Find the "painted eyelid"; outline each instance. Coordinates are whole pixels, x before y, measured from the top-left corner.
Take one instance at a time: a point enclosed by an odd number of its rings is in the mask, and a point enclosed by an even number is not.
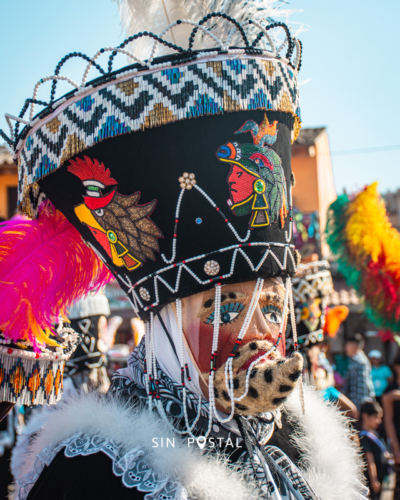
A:
[[[221,306],[221,313],[228,312],[240,312],[245,308],[244,304],[243,304],[239,302],[231,302]]]
[[[274,309],[278,310],[282,310],[282,307],[278,305],[276,305],[276,303],[271,301],[271,303],[269,303],[261,309],[266,309],[270,308],[276,310]]]
[[[230,302],[230,303],[222,305],[221,308],[221,314],[228,312],[235,312],[240,313],[245,308],[244,304],[243,304],[239,302]],[[214,320],[215,312],[214,310],[208,317],[206,320],[206,323],[209,324]]]
[[[275,312],[280,314],[281,315],[283,314],[283,310],[278,307],[274,305],[270,305],[263,307],[261,310],[263,314],[265,314],[271,312]]]

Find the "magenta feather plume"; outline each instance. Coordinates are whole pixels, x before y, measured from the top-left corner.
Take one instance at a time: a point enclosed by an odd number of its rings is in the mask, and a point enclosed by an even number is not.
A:
[[[11,220],[0,225],[0,329],[6,337],[16,342],[29,339],[35,347],[39,344],[54,344],[54,341],[48,338],[48,334],[61,315],[65,316],[66,308],[95,288],[103,286],[112,279],[112,275],[98,257],[83,241],[79,233],[60,212],[47,202],[36,220],[21,219]]]

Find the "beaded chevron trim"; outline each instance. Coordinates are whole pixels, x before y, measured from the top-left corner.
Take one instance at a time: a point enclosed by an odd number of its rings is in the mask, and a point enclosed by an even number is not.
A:
[[[245,56],[227,58],[227,55],[205,62],[165,69],[135,76],[126,76],[110,84],[106,84],[95,90],[91,89],[61,105],[49,116],[33,128],[19,151],[19,201],[24,205],[34,205],[40,195],[36,182],[60,167],[64,161],[107,138],[190,118],[242,110],[263,109],[288,112],[294,115],[299,129],[300,117],[297,77],[296,72],[279,60],[268,58],[252,58]]]
[[[18,356],[19,353],[23,354],[23,352],[14,350],[15,356],[0,352],[0,401],[30,405],[56,404],[61,398],[63,382],[64,361],[60,360],[55,361],[31,358],[23,358]]]
[[[69,359],[81,340],[77,333],[70,328],[59,325],[57,332],[59,340],[63,341],[60,347],[50,349],[43,346],[37,346],[37,351],[33,350],[32,344],[28,341],[21,341],[15,344],[10,339],[6,339],[0,331],[0,401],[30,405],[56,404],[61,398],[63,387],[63,376],[65,361]]]
[[[175,295],[179,291],[181,276],[183,271],[188,273],[200,284],[205,285],[213,283],[217,283],[221,280],[231,277],[234,273],[238,253],[244,258],[252,271],[258,271],[267,258],[273,259],[278,265],[281,270],[288,270],[292,266],[295,270],[297,265],[296,256],[293,255],[294,245],[271,242],[255,242],[233,245],[209,253],[196,256],[186,260],[169,265],[141,279],[133,284],[128,275],[116,275],[116,278],[120,280],[127,288],[126,292],[128,299],[136,313],[139,313],[141,309],[145,312],[159,305],[159,282]],[[232,252],[230,271],[226,274],[203,280],[190,268],[190,263],[195,261],[208,259],[211,255],[215,256],[227,252]],[[241,247],[261,247],[265,249],[259,261],[254,264]],[[175,272],[172,283],[168,283],[161,275],[172,270]],[[283,261],[282,263],[273,251],[277,249],[283,250]],[[102,257],[93,246],[91,247],[101,259]],[[147,289],[141,285],[147,282]],[[214,261],[206,261],[205,266],[209,263]],[[135,292],[138,286],[139,295]],[[152,302],[147,306],[145,302]]]

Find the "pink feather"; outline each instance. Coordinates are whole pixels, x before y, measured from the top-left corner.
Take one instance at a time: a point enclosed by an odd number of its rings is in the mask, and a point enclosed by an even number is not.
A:
[[[57,209],[47,202],[37,220],[11,220],[0,225],[0,329],[6,337],[11,339],[15,342],[22,339],[30,339],[36,345],[43,342],[41,332],[57,323],[60,314],[65,314],[66,308],[93,289],[103,286],[114,278],[97,256],[83,241],[79,233]]]

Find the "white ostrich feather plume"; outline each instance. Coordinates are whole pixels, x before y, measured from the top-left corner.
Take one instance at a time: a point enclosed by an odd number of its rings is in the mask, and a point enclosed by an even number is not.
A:
[[[121,23],[127,37],[145,31],[160,35],[166,27],[178,20],[186,20],[198,22],[209,13],[217,12],[224,13],[242,23],[250,19],[264,26],[278,19],[286,23],[289,15],[297,11],[282,8],[282,0],[115,0],[119,7]],[[213,18],[205,23],[204,27],[223,42],[228,41],[230,46],[244,46],[243,42],[239,33],[230,22],[220,18]],[[194,26],[181,24],[169,30],[164,36],[165,40],[186,49],[188,48],[188,39]],[[133,42],[128,49],[142,60],[149,58],[154,41],[150,38],[146,37]],[[194,50],[208,49],[216,46],[215,41],[204,33],[198,32],[195,38]],[[273,41],[281,46],[285,39],[283,30],[276,30],[281,32]],[[168,54],[172,51],[163,45],[157,52],[156,56]],[[253,26],[246,29],[246,34],[251,36],[252,32],[258,33],[259,29]],[[263,37],[264,48],[270,49],[267,40]],[[270,32],[270,36],[274,37],[274,33]]]

